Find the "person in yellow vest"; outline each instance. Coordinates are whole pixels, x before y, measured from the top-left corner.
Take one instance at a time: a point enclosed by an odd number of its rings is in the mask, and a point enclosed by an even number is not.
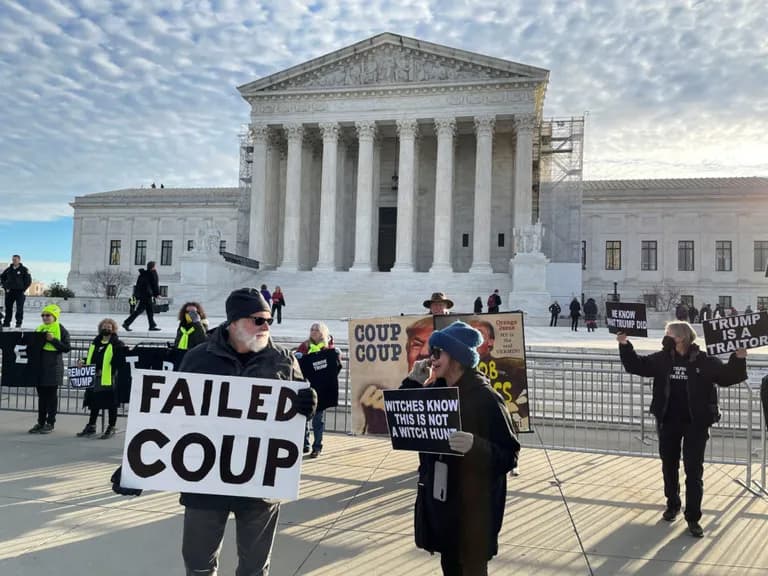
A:
[[[61,308],[55,304],[51,304],[44,307],[41,312],[42,324],[37,327],[35,331],[43,333],[45,339],[41,351],[39,368],[34,381],[38,396],[38,422],[28,432],[46,434],[53,432],[56,418],[58,401],[58,387],[62,384],[64,375],[63,354],[71,350],[69,332],[60,323]]]
[[[110,318],[104,318],[98,325],[98,334],[89,346],[84,365],[96,365],[96,374],[92,388],[87,389],[84,398],[84,406],[90,410],[89,420],[84,429],[75,436],[80,437],[93,437],[96,433],[96,423],[100,410],[108,409],[108,426],[100,438],[107,439],[115,436],[116,428],[118,401],[117,388],[117,370],[124,361],[125,344],[117,337],[118,327],[117,322]]]
[[[206,337],[208,326],[206,314],[202,306],[196,302],[186,302],[180,309],[178,315],[179,324],[173,346],[173,348],[180,350],[189,350],[206,341]]]

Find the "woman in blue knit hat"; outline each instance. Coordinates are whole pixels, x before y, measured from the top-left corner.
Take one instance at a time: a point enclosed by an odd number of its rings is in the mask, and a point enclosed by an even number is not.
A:
[[[459,389],[462,430],[454,432],[449,439],[451,449],[464,456],[457,456],[420,453],[419,477],[415,513],[415,537],[417,546],[432,553],[439,552],[444,576],[482,576],[487,574],[487,562],[498,553],[498,535],[501,528],[506,498],[506,475],[516,464],[520,446],[514,434],[511,419],[503,400],[477,368],[479,357],[477,349],[483,341],[481,333],[464,322],[456,321],[442,330],[433,332],[429,340],[430,359],[417,361],[403,384],[403,388],[455,386]],[[443,501],[434,497],[435,469],[447,471],[447,495]]]

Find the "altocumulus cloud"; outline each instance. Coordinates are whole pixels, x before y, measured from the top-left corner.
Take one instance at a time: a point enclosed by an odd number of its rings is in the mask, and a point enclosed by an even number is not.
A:
[[[741,0],[717,2],[652,0],[630,3],[619,0],[573,2],[569,0],[517,1],[380,0],[174,1],[165,2],[86,0],[5,0],[0,6],[0,126],[0,201],[5,208],[3,218],[36,220],[69,214],[68,201],[78,194],[163,182],[167,186],[235,185],[237,176],[237,131],[248,118],[248,108],[236,92],[236,86],[386,30],[551,69],[545,114],[554,116],[588,113],[585,177],[594,178],[768,174],[768,46],[762,24],[768,20],[766,3]]]

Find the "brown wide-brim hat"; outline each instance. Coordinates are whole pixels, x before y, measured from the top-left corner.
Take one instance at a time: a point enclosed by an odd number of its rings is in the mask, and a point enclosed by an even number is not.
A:
[[[445,293],[441,292],[436,292],[432,294],[431,298],[423,302],[423,306],[426,308],[430,308],[431,304],[437,302],[442,302],[446,303],[448,309],[452,308],[454,305],[453,301],[446,297]]]

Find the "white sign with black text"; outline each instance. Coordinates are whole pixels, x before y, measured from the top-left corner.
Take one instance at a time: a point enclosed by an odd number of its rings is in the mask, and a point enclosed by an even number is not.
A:
[[[286,381],[150,370],[135,370],[134,374],[123,455],[121,484],[125,487],[210,494],[294,500],[298,498],[302,449],[306,419],[294,409],[298,389],[307,387],[307,383]]]

